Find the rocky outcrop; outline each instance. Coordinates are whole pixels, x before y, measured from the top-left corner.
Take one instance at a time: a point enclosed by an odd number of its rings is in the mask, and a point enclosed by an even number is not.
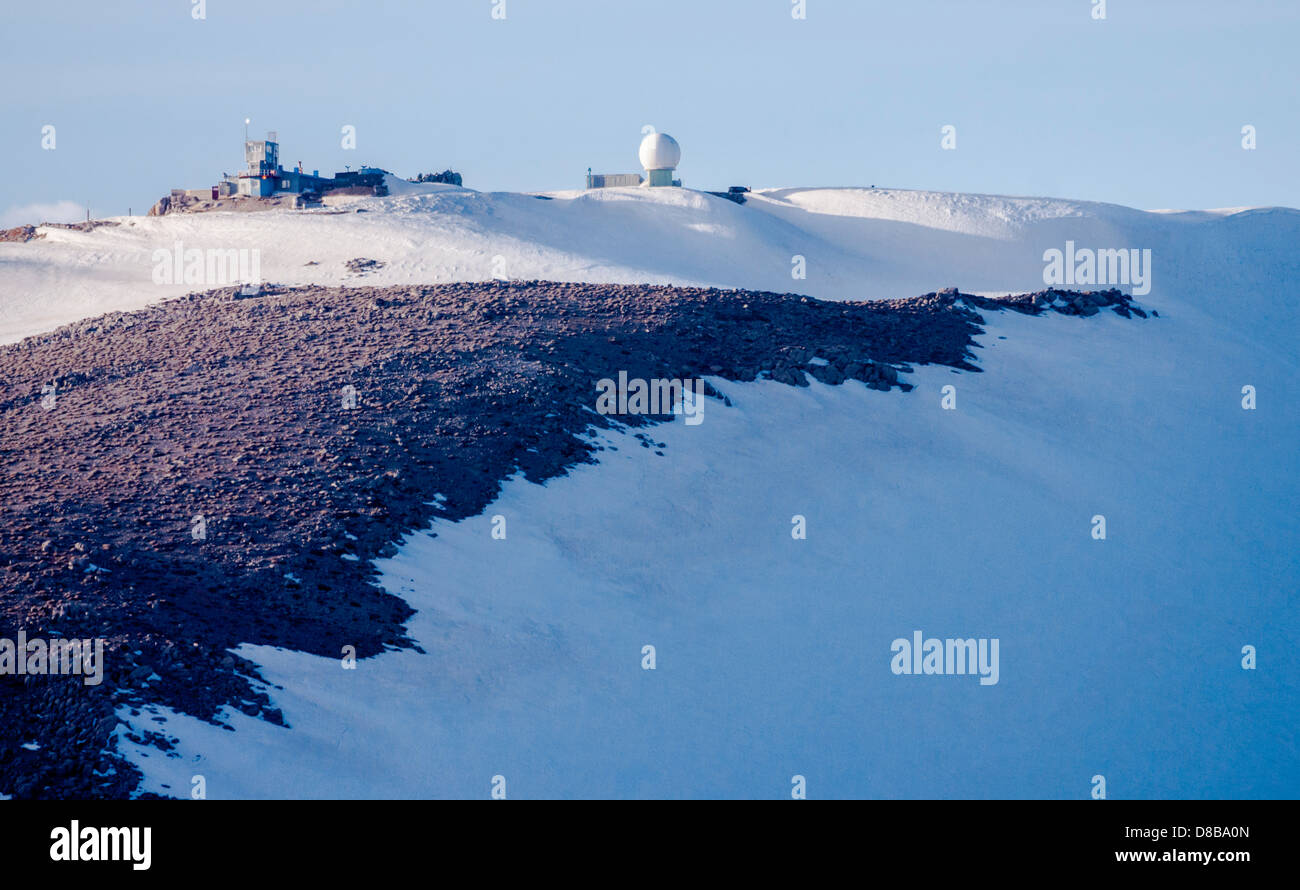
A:
[[[284,194],[267,197],[255,197],[239,195],[215,199],[198,197],[180,192],[164,196],[153,205],[147,215],[156,217],[178,212],[199,213],[219,211],[254,212],[276,209],[296,209],[306,206],[305,196],[294,194]]]
[[[23,225],[0,231],[0,242],[24,242],[45,236],[37,234],[35,226],[29,225]]]
[[[40,225],[47,228],[56,228],[84,232],[89,232],[101,227],[115,227],[120,225],[119,221],[103,219],[81,221],[74,223],[41,223]],[[37,226],[26,225],[0,231],[0,241],[22,242],[45,237],[44,233],[37,233]]]

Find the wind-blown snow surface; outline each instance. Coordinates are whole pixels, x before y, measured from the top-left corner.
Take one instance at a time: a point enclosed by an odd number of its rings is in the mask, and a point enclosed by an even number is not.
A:
[[[175,757],[121,740],[152,791],[183,795],[201,773],[210,797],[487,796],[494,775],[505,776],[510,796],[788,796],[792,775],[807,776],[809,796],[1087,796],[1100,773],[1112,798],[1300,795],[1300,659],[1295,646],[1299,490],[1295,289],[1300,213],[1288,209],[1157,214],[1083,202],[847,189],[765,191],[742,207],[685,190],[614,190],[541,199],[444,188],[364,202],[370,214],[269,213],[166,217],[88,233],[48,230],[53,243],[0,246],[6,335],[163,295],[147,281],[152,246],[261,246],[265,279],[343,283],[342,260],[363,255],[390,263],[367,283],[489,277],[497,254],[510,277],[718,284],[850,298],[912,295],[948,285],[981,292],[1037,290],[1049,246],[1152,248],[1155,319],[992,316],[979,353],[983,375],[919,367],[913,393],[713,381],[735,404],[709,403],[701,426],[661,425],[662,457],[615,433],[600,462],[542,486],[513,479],[485,515],[413,535],[382,569],[386,585],[418,609],[408,628],[425,652],[390,652],[343,671],[339,661],[255,646],[240,651],[260,664],[291,730],[229,714],[233,732],[161,710],[127,720],[177,737]],[[918,629],[933,637],[998,637],[1001,682],[983,687],[974,676],[894,676],[889,643]],[[807,256],[808,280],[790,280],[791,255]],[[939,387],[957,386],[957,410],[941,410]],[[791,515],[807,516],[808,540],[790,538]],[[1241,670],[1242,646],[1258,647],[1259,670]],[[1241,409],[1241,386],[1258,387],[1258,410]],[[491,515],[507,517],[507,540],[490,537]],[[1108,540],[1092,540],[1090,519],[1106,515]],[[657,670],[641,670],[643,645],[657,647]]]
[[[1038,198],[1017,198],[884,189],[781,189],[751,194],[745,206],[691,190],[628,188],[535,195],[479,192],[440,184],[417,185],[390,178],[394,196],[356,201],[332,210],[239,212],[124,218],[89,232],[43,227],[44,239],[0,246],[0,341],[11,341],[77,319],[117,309],[131,309],[204,287],[153,283],[155,249],[259,250],[261,277],[280,284],[423,283],[506,278],[593,282],[707,285],[802,293],[829,299],[892,298],[958,285],[965,292],[1025,292],[1043,288],[1043,251],[1073,240],[1081,247],[1151,248],[1155,259],[1155,293],[1246,291],[1281,283],[1270,274],[1280,266],[1299,272],[1300,212],[1282,208],[1230,211],[1149,213],[1109,204]],[[381,260],[387,266],[363,277],[347,273],[343,263],[357,257]],[[807,279],[791,279],[792,257],[805,257]]]

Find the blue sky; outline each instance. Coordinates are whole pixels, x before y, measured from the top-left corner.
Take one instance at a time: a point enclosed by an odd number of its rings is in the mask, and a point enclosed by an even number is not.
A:
[[[193,0],[9,4],[0,38],[4,75],[0,213],[10,226],[36,206],[70,202],[101,216],[141,212],[172,187],[201,187],[242,166],[243,119],[252,117],[251,133],[280,132],[282,162],[327,172],[368,163],[405,175],[451,167],[482,191],[581,188],[584,172],[636,171],[636,147],[646,123],[675,136],[683,147],[680,175],[693,188],[866,185],[1091,199],[1148,208],[1300,205],[1300,3],[1290,0],[1107,0],[1105,21],[1092,19],[1093,0],[907,0],[806,0],[806,19],[792,18],[793,0],[505,0],[505,20],[491,17],[498,0],[329,2],[206,0],[206,19],[192,18]],[[340,147],[342,126],[356,126],[357,149]],[[944,125],[956,127],[956,150],[940,148]],[[1256,127],[1257,149],[1243,150],[1241,129]],[[55,126],[55,150],[40,147],[44,125]]]

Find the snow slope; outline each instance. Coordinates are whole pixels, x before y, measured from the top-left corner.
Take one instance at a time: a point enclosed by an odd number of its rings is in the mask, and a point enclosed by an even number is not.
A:
[[[1086,797],[1100,773],[1112,798],[1297,796],[1300,792],[1300,655],[1295,648],[1299,482],[1295,297],[1300,212],[1287,209],[1152,213],[1088,202],[863,189],[784,189],[755,193],[744,206],[677,189],[513,195],[434,187],[361,203],[367,214],[269,213],[138,219],[90,233],[49,230],[49,242],[0,246],[0,301],[6,338],[96,311],[141,304],[166,295],[149,283],[149,251],[181,237],[188,246],[260,246],[264,279],[391,283],[490,277],[498,255],[508,277],[715,284],[853,298],[913,295],[951,284],[982,293],[1041,289],[1044,249],[1078,246],[1152,249],[1154,319],[990,316],[976,374],[918,367],[912,393],[714,381],[734,405],[709,404],[703,425],[657,427],[664,457],[615,432],[601,462],[541,486],[513,479],[485,515],[413,535],[381,568],[386,586],[418,609],[408,628],[424,652],[388,652],[345,672],[338,661],[263,647],[240,650],[260,665],[291,730],[229,714],[233,732],[162,710],[125,719],[179,739],[171,755],[120,740],[153,791],[184,795],[202,774],[210,797],[487,796],[499,774],[512,796],[789,796],[792,775],[806,776],[810,797]],[[927,636],[1000,639],[1000,682],[986,687],[970,676],[894,676],[890,642],[918,630]],[[382,272],[351,280],[341,262],[359,255],[387,261]],[[957,410],[940,409],[940,387],[957,386]],[[808,540],[791,539],[791,515],[807,517]],[[1258,670],[1240,668],[1242,646],[1258,647]],[[1241,386],[1258,388],[1258,410],[1241,409]],[[808,279],[790,279],[792,255],[807,257]],[[490,537],[491,515],[507,517],[507,540]],[[1091,539],[1094,514],[1107,516],[1107,540]],[[642,670],[642,646],[656,646],[657,670]]]
[[[495,278],[730,286],[844,299],[908,296],[952,285],[974,293],[1022,292],[1043,287],[1043,251],[1073,240],[1081,247],[1150,247],[1155,258],[1154,289],[1147,301],[1159,308],[1164,294],[1272,287],[1300,270],[1294,245],[1300,232],[1300,211],[1281,208],[1226,212],[1147,213],[1113,205],[1039,198],[1014,198],[885,189],[782,189],[753,193],[745,206],[684,189],[614,189],[534,195],[478,192],[442,184],[417,185],[394,179],[391,197],[366,199],[328,210],[128,217],[90,232],[44,227],[41,241],[0,245],[0,341],[9,341],[89,315],[136,307],[198,288],[152,283],[155,249],[257,249],[263,279],[280,283],[427,283]],[[386,268],[361,277],[348,273],[343,264],[356,256],[382,260]],[[791,276],[794,256],[805,257],[806,279]]]

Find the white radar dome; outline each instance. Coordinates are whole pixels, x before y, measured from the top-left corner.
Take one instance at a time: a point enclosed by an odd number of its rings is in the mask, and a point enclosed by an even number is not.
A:
[[[664,133],[655,133],[647,134],[640,143],[639,152],[639,159],[645,170],[674,169],[678,166],[681,155],[680,146],[672,137]]]

